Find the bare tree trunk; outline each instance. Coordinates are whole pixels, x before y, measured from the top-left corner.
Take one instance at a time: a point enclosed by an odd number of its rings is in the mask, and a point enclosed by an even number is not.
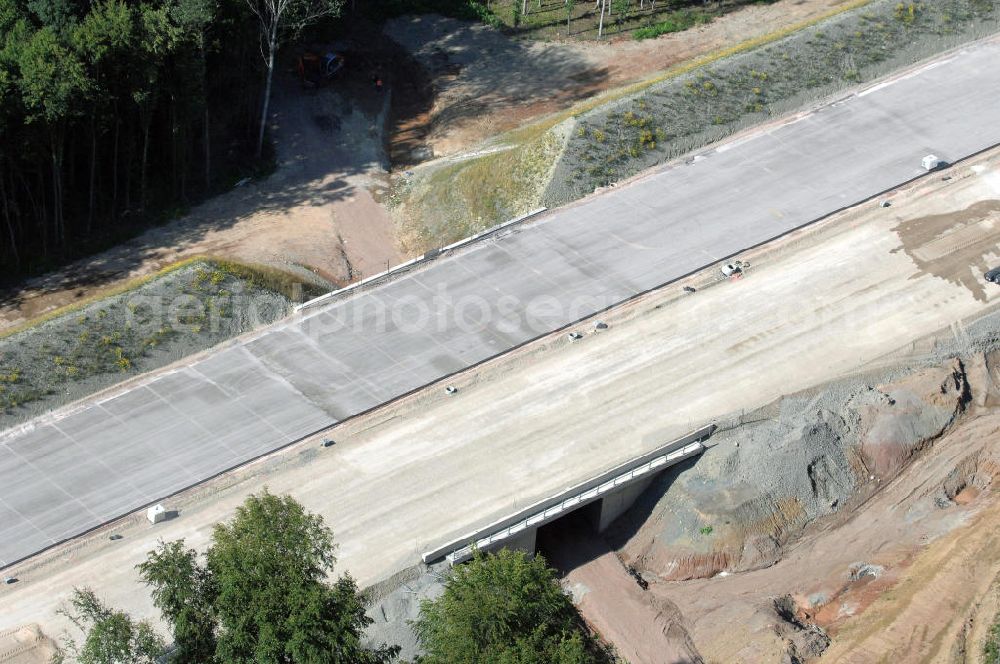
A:
[[[50,137],[52,182],[53,214],[53,227],[55,234],[56,245],[60,247],[63,245],[64,236],[62,220],[61,165],[59,152],[59,148],[55,134]]]
[[[34,190],[29,184],[22,173],[18,172],[17,178],[31,208],[32,218],[40,222],[44,219],[45,211],[40,209],[33,192]],[[43,179],[39,171],[39,192],[43,194],[43,189],[40,188],[44,186]],[[13,175],[12,176],[11,185],[14,186]]]
[[[4,171],[0,169],[0,199],[3,203],[3,210],[9,236],[13,261],[16,269],[20,269],[20,259],[17,247],[16,235],[12,221],[8,202],[8,198],[5,181],[6,180]]]
[[[263,145],[266,125],[268,119],[269,105],[272,85],[275,54],[277,46],[277,21],[275,21],[269,36],[268,46],[269,50],[266,71],[266,80],[263,103],[261,114],[256,153],[257,160],[262,157]]]
[[[170,97],[169,112],[170,130],[171,136],[170,141],[171,163],[171,191],[174,196],[178,195],[179,190],[183,187],[179,185],[179,172],[180,168],[179,164],[180,158],[178,144],[179,127],[177,118],[176,99],[175,95],[171,93]]]
[[[204,181],[206,193],[210,192],[211,186],[211,154],[210,131],[210,116],[208,106],[206,101],[204,112]]]
[[[599,30],[598,34],[599,40],[603,35],[603,26],[604,18],[608,0],[601,0],[601,13],[599,23]]]
[[[95,123],[92,117],[91,122],[91,144],[89,182],[87,230],[88,236],[92,231],[93,227],[95,200],[96,157],[97,149],[97,140]]]
[[[112,170],[112,196],[111,215],[112,221],[117,215],[118,187],[119,138],[120,134],[120,122],[116,112],[115,119],[115,123],[113,143]]]
[[[42,241],[42,247],[43,257],[47,257],[49,246],[48,211],[45,205],[46,198],[44,194],[45,188],[43,169],[39,168],[37,172],[38,178],[38,198],[37,202],[31,192],[32,190],[22,178],[22,184],[31,201],[40,230],[40,234]]]
[[[133,187],[134,173],[133,168],[137,141],[135,140],[134,131],[134,127],[130,126],[127,135],[127,148],[124,175],[125,210],[130,213],[132,208],[133,200]]]
[[[145,210],[147,199],[147,176],[148,156],[149,136],[151,120],[144,121],[143,134],[143,144],[141,157],[140,182],[140,209]]]

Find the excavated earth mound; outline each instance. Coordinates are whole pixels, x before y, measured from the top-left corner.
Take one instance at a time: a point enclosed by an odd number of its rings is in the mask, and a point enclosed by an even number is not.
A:
[[[893,479],[925,444],[941,435],[964,409],[970,395],[963,363],[953,358],[940,366],[926,368],[883,384],[870,385],[856,379],[833,384],[822,391],[787,397],[772,407],[773,416],[750,422],[745,415],[713,437],[713,446],[698,460],[664,475],[643,496],[635,509],[615,524],[609,537],[620,549],[624,562],[668,580],[709,577],[722,572],[740,572],[770,566],[782,557],[783,548],[813,521],[859,503],[876,491],[880,484]]]

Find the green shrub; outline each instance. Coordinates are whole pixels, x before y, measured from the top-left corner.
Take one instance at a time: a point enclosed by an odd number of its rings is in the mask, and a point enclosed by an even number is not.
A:
[[[713,19],[713,15],[707,12],[690,10],[674,11],[666,20],[633,31],[633,39],[640,40],[655,38],[664,34],[683,31],[700,24],[710,23]]]
[[[991,627],[983,647],[984,664],[1000,664],[1000,618]]]
[[[588,633],[570,600],[560,587],[554,572],[541,556],[530,557],[524,553],[504,549],[495,554],[478,553],[470,563],[452,568],[441,598],[423,601],[415,628],[426,655],[419,660],[424,664],[496,662],[583,664],[610,664],[611,658]]]

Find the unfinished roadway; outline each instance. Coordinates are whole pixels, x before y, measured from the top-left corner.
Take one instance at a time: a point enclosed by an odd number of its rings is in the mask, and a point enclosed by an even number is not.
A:
[[[332,433],[337,445],[320,449],[317,436],[171,498],[167,507],[180,510],[180,517],[152,527],[140,513],[11,567],[18,583],[0,587],[0,628],[36,622],[55,639],[68,623],[55,611],[75,586],[90,585],[109,603],[142,618],[158,616],[133,568],[160,539],[185,538],[190,547],[205,548],[215,523],[228,518],[248,494],[267,486],[272,492],[290,494],[324,518],[338,540],[338,571],[349,571],[364,587],[417,563],[424,552],[550,496],[626,459],[640,456],[702,423],[865,368],[924,356],[928,346],[911,342],[942,330],[960,341],[971,322],[996,310],[1000,288],[983,282],[982,271],[1000,261],[1000,149],[953,167],[942,177],[926,178],[891,194],[891,208],[865,204],[746,254],[753,266],[744,280],[729,282],[710,269],[600,315],[608,328],[580,325],[581,339],[571,342],[563,333],[552,335],[450,379],[460,390],[452,397],[439,388],[423,390],[339,425]]]
[[[338,299],[231,344],[196,361],[8,431],[0,439],[0,565],[8,565],[161,498],[577,320],[920,175],[920,158],[930,152],[952,162],[1000,142],[1000,46],[994,41],[968,47],[930,65],[600,195],[423,266],[387,284]],[[538,449],[525,469],[523,458],[495,458],[494,475],[511,479],[499,495],[477,495],[475,504],[487,515],[503,497],[527,488],[538,496],[565,487],[567,476],[547,469],[565,459],[566,449]],[[703,370],[684,359],[691,344],[728,343],[728,331],[744,322],[721,310],[716,321],[680,317],[649,341],[679,352],[672,369]],[[579,480],[660,443],[665,432],[654,427],[631,442],[590,441],[570,474]],[[438,444],[434,439],[410,437],[354,451],[356,464],[392,459],[398,465]],[[379,523],[380,541],[422,542],[455,524],[442,494],[438,530],[409,531],[408,520]],[[796,299],[820,293],[841,276],[803,261],[800,288],[781,294]],[[952,293],[936,306],[953,305],[948,315],[971,315],[983,304],[974,298]],[[676,434],[699,414],[672,401]],[[479,469],[464,464],[442,471],[458,486]],[[537,404],[519,402],[505,416],[530,417]],[[354,507],[372,512],[382,509],[369,490],[368,501]],[[572,395],[547,394],[545,408]],[[697,390],[726,389],[722,378]],[[412,496],[439,500],[417,485]],[[352,532],[344,548],[367,540]],[[482,414],[484,431],[500,423]],[[706,328],[693,337],[685,333],[696,324]],[[571,431],[549,431],[549,436],[571,437]]]

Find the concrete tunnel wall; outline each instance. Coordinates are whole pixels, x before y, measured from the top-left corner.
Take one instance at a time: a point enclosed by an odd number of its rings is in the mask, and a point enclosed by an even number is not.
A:
[[[626,512],[652,483],[655,478],[671,466],[667,466],[661,471],[653,474],[644,479],[625,486],[594,502],[583,504],[577,509],[565,512],[560,518],[564,518],[581,510],[587,510],[589,520],[598,533],[602,533],[620,516]],[[535,554],[537,548],[537,533],[540,526],[524,529],[517,536],[506,539],[484,548],[484,551],[497,551],[504,548]],[[543,525],[548,525],[560,519],[556,519]]]
[[[603,533],[616,519],[627,511],[644,491],[648,488],[659,473],[655,473],[647,478],[628,485],[599,501],[599,510],[595,513],[596,519],[595,525],[598,532]]]

